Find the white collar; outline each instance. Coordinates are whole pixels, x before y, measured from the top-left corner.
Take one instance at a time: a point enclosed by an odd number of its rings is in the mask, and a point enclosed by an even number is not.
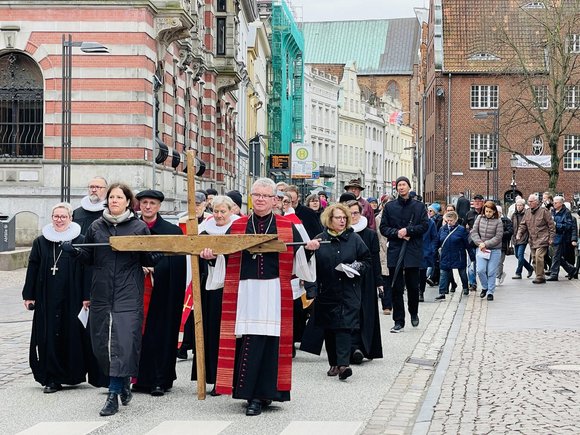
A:
[[[284,216],[290,215],[291,214],[295,214],[295,209],[291,207],[290,206],[286,212],[284,212]]]
[[[74,239],[80,235],[81,231],[81,226],[74,222],[71,222],[69,226],[65,231],[61,232],[57,232],[53,227],[52,223],[45,225],[42,229],[42,235],[48,240],[52,242],[70,241]]]
[[[364,216],[361,215],[361,217],[358,223],[356,224],[351,224],[351,226],[356,233],[357,231],[357,233],[363,230],[367,227],[368,223],[368,219]]]
[[[229,223],[225,225],[221,226],[216,225],[216,220],[212,217],[207,219],[201,224],[203,229],[199,232],[204,231],[211,235],[216,235],[225,234],[230,227],[232,223],[236,220],[240,218],[238,215],[232,215]]]
[[[96,203],[92,203],[90,200],[89,196],[86,196],[81,199],[81,207],[86,210],[92,212],[103,211],[105,208],[106,200],[101,201]]]

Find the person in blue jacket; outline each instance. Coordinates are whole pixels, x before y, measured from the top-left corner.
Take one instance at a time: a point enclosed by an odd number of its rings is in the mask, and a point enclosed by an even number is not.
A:
[[[453,273],[454,269],[458,270],[462,285],[463,295],[469,295],[468,279],[466,270],[467,264],[467,255],[473,255],[469,249],[468,232],[464,227],[458,224],[458,216],[456,212],[451,211],[446,213],[443,219],[447,224],[442,226],[439,232],[438,245],[440,256],[440,266],[441,274],[439,284],[439,295],[434,300],[444,300],[450,277]]]

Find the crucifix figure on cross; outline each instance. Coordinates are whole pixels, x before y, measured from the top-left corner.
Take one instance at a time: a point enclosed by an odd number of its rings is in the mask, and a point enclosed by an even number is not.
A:
[[[191,266],[195,338],[195,346],[198,386],[198,399],[202,400],[206,397],[205,373],[203,320],[201,302],[201,292],[199,276],[199,258],[202,251],[211,251],[212,255],[226,255],[247,251],[253,255],[263,253],[276,252],[283,253],[295,249],[283,242],[277,233],[267,234],[260,234],[258,230],[251,234],[202,235],[198,235],[198,225],[195,210],[195,171],[188,171],[188,211],[187,234],[182,236],[172,235],[126,236],[110,237],[109,243],[114,250],[123,251],[160,252],[171,254],[187,254],[191,256]],[[187,151],[187,164],[189,168],[194,168],[195,156],[194,151]],[[311,241],[309,249],[317,249],[317,241]],[[292,245],[292,239],[288,239],[288,244]]]

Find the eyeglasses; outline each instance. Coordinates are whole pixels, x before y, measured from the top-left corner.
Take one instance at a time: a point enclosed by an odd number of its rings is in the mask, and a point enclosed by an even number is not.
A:
[[[91,185],[87,187],[91,190],[97,190],[104,189],[107,187],[103,186]]]
[[[69,219],[69,216],[67,215],[53,215],[52,218],[54,220],[64,220]]]
[[[345,216],[332,216],[333,219],[340,220],[347,220],[347,217]]]
[[[251,196],[256,199],[265,199],[272,198],[276,195],[257,194],[259,193],[251,193]]]
[[[356,211],[355,212],[351,212],[351,216],[356,216],[361,214],[360,212]]]
[[[292,202],[288,200],[284,200],[283,202],[282,200],[283,204],[289,204]]]

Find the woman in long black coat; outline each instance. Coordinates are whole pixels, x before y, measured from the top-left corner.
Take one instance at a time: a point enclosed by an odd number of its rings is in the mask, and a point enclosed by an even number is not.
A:
[[[364,358],[373,359],[383,357],[378,304],[377,300],[379,291],[383,291],[382,284],[379,241],[377,232],[368,228],[368,222],[366,217],[362,215],[362,208],[357,200],[347,201],[346,206],[350,209],[353,230],[361,237],[371,254],[371,266],[361,277],[361,296],[360,329],[353,332],[353,344],[351,360],[354,364],[360,364]]]
[[[42,235],[34,240],[29,259],[25,283],[22,293],[25,309],[34,309],[29,357],[30,364],[35,380],[44,386],[44,393],[54,393],[62,388],[62,384],[75,385],[86,381],[87,372],[96,365],[91,350],[87,332],[77,317],[81,308],[89,306],[89,292],[83,281],[83,267],[60,248],[60,244],[65,241],[82,242],[81,227],[72,221],[72,207],[67,203],[58,203],[52,209],[51,222],[42,228]],[[89,382],[94,382],[89,375]]]
[[[70,249],[74,255],[80,256],[81,262],[94,266],[92,277],[89,320],[93,350],[100,366],[109,377],[109,392],[106,403],[100,413],[101,416],[114,415],[118,410],[118,397],[121,396],[122,405],[127,405],[132,397],[130,390],[130,377],[138,376],[138,368],[141,345],[143,313],[144,274],[142,266],[155,266],[154,256],[147,253],[114,251],[108,246],[75,248],[70,245],[65,249]],[[137,218],[131,208],[134,197],[130,188],[123,184],[117,183],[110,186],[107,195],[107,208],[103,211],[103,216],[92,223],[85,236],[85,243],[108,243],[111,236],[149,235],[150,231],[145,223]]]
[[[360,328],[361,292],[361,277],[371,265],[371,256],[369,250],[363,241],[350,227],[351,218],[349,209],[341,204],[333,204],[325,209],[321,217],[321,221],[325,228],[319,238],[324,241],[331,241],[327,244],[321,244],[320,249],[315,252],[317,269],[317,295],[315,305],[315,323],[324,330],[325,343],[330,367],[327,373],[329,377],[338,375],[342,381],[352,375],[352,370],[349,365],[351,353],[352,331]],[[348,266],[347,272],[336,270],[337,266],[342,269],[344,265]]]

